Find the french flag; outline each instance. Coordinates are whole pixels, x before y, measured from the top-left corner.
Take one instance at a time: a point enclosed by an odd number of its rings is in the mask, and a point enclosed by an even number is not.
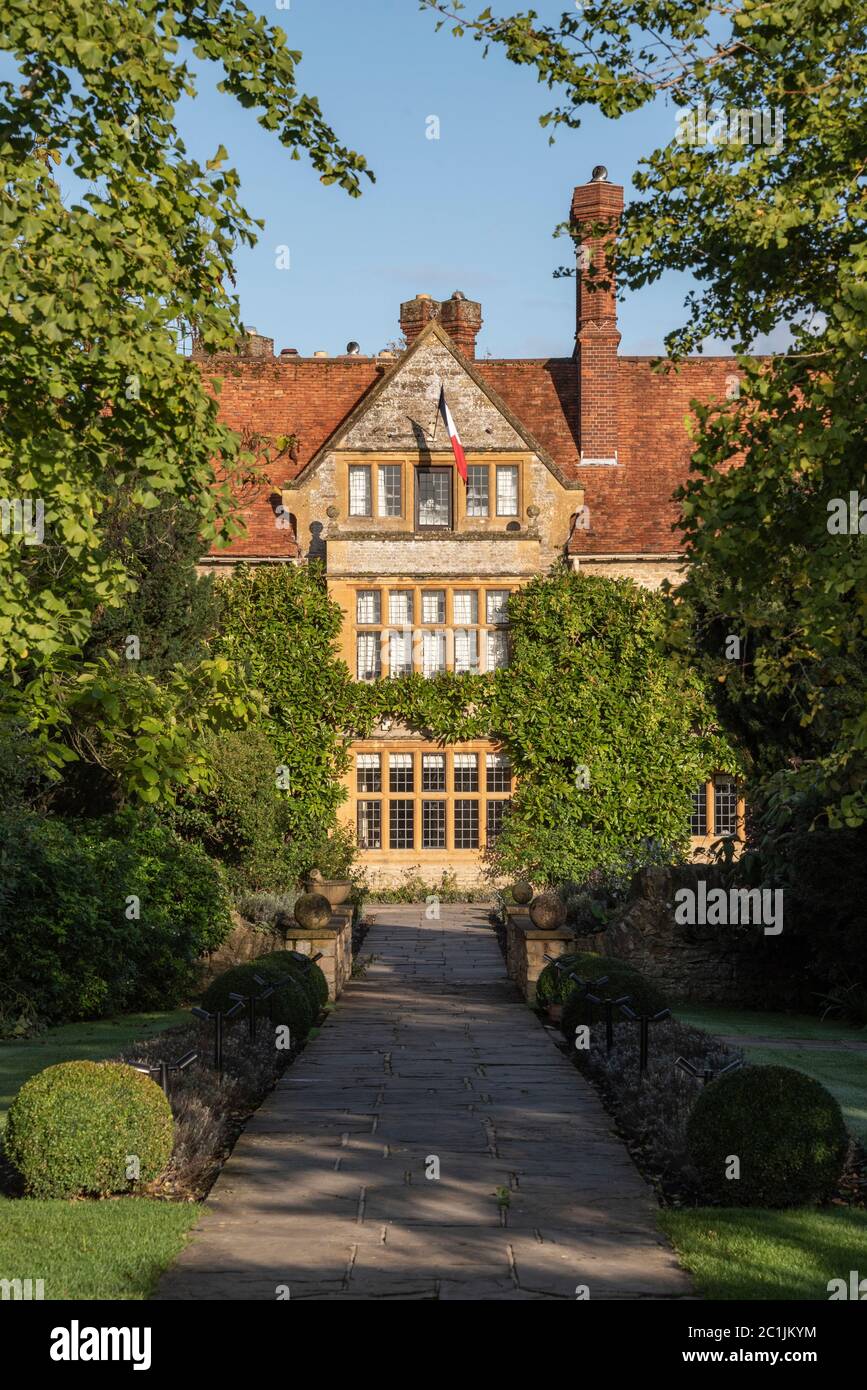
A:
[[[450,439],[457,469],[465,485],[467,484],[467,468],[464,450],[458,433],[445,398],[444,387],[441,387],[439,402],[439,411]]]

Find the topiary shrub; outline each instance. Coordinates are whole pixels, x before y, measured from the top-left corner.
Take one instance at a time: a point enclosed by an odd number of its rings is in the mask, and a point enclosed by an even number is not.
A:
[[[318,964],[311,960],[307,968],[288,951],[275,951],[257,959],[253,964],[266,963],[276,966],[278,976],[287,973],[292,972],[307,991],[314,1009],[314,1018],[328,1001],[329,995],[327,979]]]
[[[161,1090],[149,1077],[124,1064],[111,1062],[73,1061],[50,1066],[24,1083],[10,1107],[4,1140],[4,1153],[21,1175],[29,1196],[44,1198],[66,1198],[82,1195],[104,1195],[126,1191],[156,1179],[168,1164],[172,1154],[173,1130],[171,1106]],[[138,1159],[138,1182],[127,1177],[131,1158]]]
[[[687,1124],[687,1149],[708,1197],[726,1206],[758,1206],[781,1208],[819,1202],[831,1198],[838,1187],[848,1147],[848,1136],[838,1101],[818,1082],[792,1067],[754,1065],[718,1079],[700,1092]],[[730,1156],[740,1159],[740,1177],[736,1180],[725,1177]]]
[[[258,974],[269,983],[286,977],[289,973],[282,964],[260,957],[252,962],[234,967],[215,978],[202,997],[202,1006],[209,1011],[228,1010],[236,1002],[230,998],[231,993],[260,995],[262,987],[255,978]],[[286,980],[261,1008],[270,1010],[273,1023],[288,1026],[293,1040],[304,1040],[313,1024],[314,1010],[307,990],[296,976]]]
[[[607,995],[615,997],[630,995],[630,1007],[637,1013],[655,1014],[668,1006],[668,1002],[659,986],[648,980],[633,967],[618,959],[586,952],[569,957],[570,967],[581,979],[597,979],[607,976],[607,983],[601,987],[603,997]],[[567,1039],[573,1039],[576,1026],[587,1021],[587,1005],[574,982],[563,979],[564,1005],[560,1026]],[[592,1021],[605,1017],[601,1006],[593,1006]]]

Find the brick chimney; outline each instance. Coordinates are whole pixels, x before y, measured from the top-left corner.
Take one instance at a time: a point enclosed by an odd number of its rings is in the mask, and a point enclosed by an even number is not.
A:
[[[441,307],[440,316],[443,328],[448,332],[458,349],[469,358],[475,358],[476,337],[482,325],[481,303],[468,300],[461,291],[455,291],[449,300],[443,303]]]
[[[579,374],[580,424],[580,449],[583,463],[615,463],[617,454],[619,418],[619,384],[617,355],[620,339],[617,323],[615,288],[608,267],[607,254],[615,239],[616,229],[624,204],[623,187],[609,183],[607,172],[601,165],[593,170],[590,182],[574,188],[571,209],[571,224],[578,236],[577,265],[577,311],[575,357]],[[600,287],[599,278],[612,280],[608,287]]]
[[[429,321],[438,319],[457,347],[464,355],[471,358],[475,356],[476,338],[482,324],[481,304],[470,300],[460,291],[455,291],[449,300],[443,302],[433,299],[429,294],[417,294],[413,300],[401,303],[400,326],[409,347]]]
[[[440,318],[441,303],[432,298],[429,294],[420,293],[412,300],[401,303],[400,310],[400,327],[409,347],[430,320]]]

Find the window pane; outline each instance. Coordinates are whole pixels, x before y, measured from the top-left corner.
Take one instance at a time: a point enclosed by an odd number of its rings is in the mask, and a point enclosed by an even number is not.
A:
[[[380,646],[380,634],[376,633],[358,633],[357,638],[357,679],[362,680],[370,680],[377,679],[381,673]]]
[[[446,633],[423,630],[422,635],[422,672],[425,677],[430,677],[446,670]]]
[[[707,802],[705,785],[700,786],[692,792],[692,805],[690,819],[690,834],[694,836],[705,836],[707,832]]]
[[[454,783],[456,791],[478,791],[478,759],[476,754],[454,754]]]
[[[486,754],[486,788],[488,792],[511,791],[512,769],[511,762],[507,755],[496,753]]]
[[[445,768],[445,754],[423,754],[423,762],[422,791],[446,791]]]
[[[401,477],[401,465],[380,465],[378,472],[378,511],[380,516],[393,517],[398,517],[402,515]]]
[[[381,619],[381,611],[380,592],[376,590],[357,591],[357,624],[378,624]]]
[[[382,845],[381,836],[381,803],[377,801],[370,801],[365,800],[357,802],[357,836],[360,849],[381,849]]]
[[[422,849],[444,849],[446,845],[446,801],[422,801]]]
[[[734,780],[726,778],[720,778],[714,784],[714,800],[715,834],[719,836],[731,836],[736,834],[737,824],[737,786]]]
[[[422,593],[422,622],[426,624],[434,623],[438,624],[446,622],[446,609],[445,591],[439,590],[435,591],[426,591]]]
[[[376,792],[381,791],[381,761],[379,753],[356,754],[357,784],[357,791]]]
[[[489,847],[495,843],[502,829],[504,813],[509,804],[509,800],[488,801],[487,806],[486,842]]]
[[[458,591],[454,591],[453,600],[454,624],[476,624],[478,620],[478,595],[476,591]]]
[[[476,671],[478,667],[478,631],[471,629],[456,629],[454,635],[455,647],[454,668],[456,672]]]
[[[349,513],[353,516],[371,516],[371,471],[370,466],[349,466]]]
[[[389,843],[391,849],[414,849],[414,802],[408,801],[389,801]]]
[[[455,849],[474,849],[479,847],[479,805],[477,800],[467,800],[457,799],[454,804],[455,823],[454,842]]]
[[[508,623],[508,602],[510,595],[510,590],[486,591],[486,620],[488,624],[497,625]]]
[[[414,791],[413,761],[413,754],[390,754],[389,759],[389,790],[393,792]]]
[[[389,623],[396,625],[404,625],[411,626],[414,620],[413,611],[413,591],[390,591],[389,596]]]
[[[451,469],[417,469],[417,502],[418,524],[422,526],[451,527]]]
[[[412,629],[393,630],[389,630],[389,674],[394,677],[412,674]]]
[[[514,466],[498,466],[496,471],[497,475],[497,515],[502,516],[515,516],[518,512],[518,468]]]
[[[467,516],[485,517],[489,516],[489,470],[487,465],[469,465],[467,469]]]
[[[508,665],[509,647],[508,633],[501,629],[487,630],[486,637],[486,670],[491,671],[500,669]]]

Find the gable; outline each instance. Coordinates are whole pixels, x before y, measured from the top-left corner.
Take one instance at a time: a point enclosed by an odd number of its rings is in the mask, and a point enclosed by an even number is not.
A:
[[[444,452],[451,447],[437,407],[442,388],[466,452],[515,452],[535,454],[561,483],[567,483],[552,459],[470,361],[462,356],[440,325],[433,321],[387,374],[328,439],[297,478],[296,484],[303,484],[305,474],[313,471],[327,454],[334,452]]]

